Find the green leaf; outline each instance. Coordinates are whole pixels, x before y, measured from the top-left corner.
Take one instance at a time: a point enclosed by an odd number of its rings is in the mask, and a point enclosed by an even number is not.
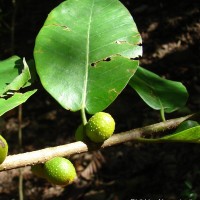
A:
[[[174,133],[177,133],[185,130],[196,126],[199,126],[199,123],[197,121],[191,120],[187,120],[183,122],[177,127],[177,128]]]
[[[25,86],[31,78],[31,77],[30,73],[29,68],[24,58],[23,61],[24,68],[20,74],[20,75],[17,76],[11,83],[7,85],[3,92],[4,93],[5,93],[10,90],[11,91],[17,91],[21,88]]]
[[[5,93],[6,89],[11,82],[22,72],[23,66],[22,59],[17,56],[13,56],[5,60],[1,61],[0,62],[0,95],[1,96]]]
[[[158,143],[163,142],[183,142],[196,143],[200,143],[200,126],[196,126],[192,128],[190,128],[188,129],[177,133],[165,136],[161,138],[153,139],[149,139],[139,138],[138,141],[149,142],[153,143],[154,142]]]
[[[163,110],[168,113],[172,112],[176,110],[185,105],[188,98],[188,94],[186,88],[179,82],[164,79],[153,73],[141,67],[140,66],[132,79],[131,79],[129,83],[135,90],[144,101],[144,102],[152,108],[156,110]]]
[[[30,85],[29,81],[32,81],[28,66],[24,58],[22,62],[22,59],[17,56],[11,56],[13,57],[7,59],[0,62],[0,77],[1,75],[0,82],[0,116],[4,114],[6,112],[23,103],[32,95],[37,91],[35,90],[28,91],[24,93],[19,93],[18,89],[19,90]]]
[[[29,81],[31,80],[31,76],[28,65],[27,64],[24,57],[23,62],[18,56],[14,56],[12,57],[0,62],[0,72],[1,76],[0,85],[0,97],[6,96],[6,94],[8,91],[12,91],[12,94],[14,91],[18,91],[21,87],[22,88],[29,86],[31,86],[30,85]]]
[[[85,109],[90,113],[95,113],[104,109],[111,104],[127,84],[137,69],[138,61],[132,59],[137,57],[142,54],[142,47],[137,45],[142,41],[137,28],[128,10],[117,0],[69,0],[63,2],[50,13],[44,25],[37,36],[34,52],[34,56],[36,64],[36,68],[42,83],[45,89],[65,108],[74,111]]]
[[[25,93],[24,94],[20,93],[16,93],[11,97],[7,99],[1,98],[0,99],[0,116],[7,112],[8,111],[12,109],[25,102],[28,98],[34,94],[37,90],[35,89],[36,90],[32,90]]]
[[[200,126],[195,126],[195,127],[187,129],[187,130],[182,131],[175,134],[169,135],[159,139],[163,141],[163,140],[167,141],[171,140],[175,141],[190,142],[195,142],[199,143],[200,141]]]

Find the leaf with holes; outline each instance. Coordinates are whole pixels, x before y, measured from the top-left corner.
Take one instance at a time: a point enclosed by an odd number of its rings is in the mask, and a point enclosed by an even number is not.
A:
[[[0,98],[0,116],[1,116],[5,113],[14,108],[27,101],[37,90],[35,89],[33,90],[31,90],[24,93],[15,93],[9,98],[8,99]]]
[[[35,73],[30,73],[28,64],[27,64],[25,59],[22,60],[20,57],[17,56],[13,56],[9,58],[0,62],[0,73],[1,77],[0,82],[0,97],[5,97],[7,94],[7,92],[12,91],[12,92],[17,91],[20,89],[31,85],[30,82],[33,82],[32,75],[35,75]],[[33,68],[33,64],[32,61],[28,63],[31,63],[31,69]]]
[[[4,60],[0,61],[0,92],[0,96],[4,96],[3,95],[7,90],[8,87],[13,80],[22,72],[23,66],[22,59],[17,56],[13,56],[9,58]]]
[[[160,110],[163,109],[164,111],[169,113],[174,111],[181,107],[183,107],[187,101],[188,95],[186,88],[179,82],[164,79],[153,73],[141,67],[138,67],[138,69],[136,73],[129,83],[131,85],[144,101],[144,102],[152,108],[156,110]]]
[[[85,109],[90,113],[95,113],[104,109],[111,104],[127,84],[137,69],[138,65],[138,60],[132,60],[142,54],[142,47],[138,45],[142,42],[136,26],[128,10],[117,0],[84,0],[80,1],[76,0],[69,0],[63,2],[50,13],[37,37],[34,52],[34,56],[36,64],[36,68],[42,83],[45,89],[65,108],[74,111]]]
[[[22,62],[22,59],[17,56],[13,56],[9,58],[0,62],[0,112],[0,116],[12,109],[23,103],[31,96],[37,91],[33,90],[22,92],[19,91],[20,89],[25,87],[30,86],[30,81],[32,81],[30,71],[25,59]]]

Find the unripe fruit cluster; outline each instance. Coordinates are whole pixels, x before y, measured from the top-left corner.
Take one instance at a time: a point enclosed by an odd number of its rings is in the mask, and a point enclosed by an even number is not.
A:
[[[62,157],[56,157],[48,161],[44,164],[40,164],[33,166],[32,167],[32,172],[39,177],[47,179],[52,184],[65,186],[73,182],[76,177],[76,173],[75,169],[73,165],[69,160]]]
[[[97,113],[91,117],[85,126],[84,125],[80,125],[77,130],[75,134],[75,137],[77,141],[84,141],[86,138],[87,137],[92,141],[96,143],[100,143],[103,142],[110,137],[113,133],[115,129],[115,122],[111,115],[107,113],[103,112],[99,112]]]

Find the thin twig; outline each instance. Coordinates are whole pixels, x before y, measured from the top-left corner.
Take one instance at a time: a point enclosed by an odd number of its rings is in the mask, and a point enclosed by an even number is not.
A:
[[[15,54],[15,30],[16,22],[17,8],[17,4],[16,0],[12,0],[13,10],[11,21],[11,35],[10,39],[11,43],[11,54]],[[19,105],[18,108],[18,142],[20,154],[22,151],[22,105]],[[19,200],[23,200],[24,199],[23,190],[23,171],[20,167],[19,172],[18,189],[19,196]]]
[[[23,152],[22,145],[23,145],[22,142],[22,104],[18,106],[18,137],[19,151],[22,152]],[[18,190],[19,194],[19,200],[23,200],[24,199],[23,190],[23,171],[20,167],[19,172],[19,180],[18,184],[19,186],[18,185],[19,190],[18,188],[19,192]]]
[[[47,148],[35,151],[23,153],[15,155],[11,155],[7,157],[5,161],[0,166],[0,171],[3,171],[12,169],[17,168],[43,163],[52,158],[58,156],[67,157],[72,155],[75,154],[86,152],[91,150],[95,150],[119,144],[130,141],[137,142],[137,139],[147,137],[152,135],[156,136],[156,134],[168,130],[175,128],[182,122],[194,116],[195,115],[187,115],[189,116],[182,117],[175,119],[167,120],[167,121],[143,127],[144,128],[138,128],[128,131],[116,134],[115,134],[103,143],[104,144],[94,145],[93,143],[88,145],[82,142],[76,142],[59,146]]]

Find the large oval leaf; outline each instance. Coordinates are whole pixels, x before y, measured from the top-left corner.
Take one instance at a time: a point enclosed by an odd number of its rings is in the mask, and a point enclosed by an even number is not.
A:
[[[138,61],[129,59],[137,57],[142,54],[142,47],[137,45],[142,41],[134,22],[128,10],[117,0],[69,0],[64,2],[54,9],[49,15],[44,25],[37,36],[34,52],[34,56],[36,63],[36,67],[42,83],[45,89],[65,108],[74,111],[85,109],[90,113],[94,113],[105,109],[117,96],[121,92],[135,72],[138,65]]]
[[[132,79],[131,79],[129,84],[131,85],[144,101],[148,105],[154,109],[157,110],[164,110],[164,111],[169,113],[174,111],[181,107],[183,107],[187,101],[188,95],[186,88],[179,82],[168,80],[165,79],[160,77],[156,74],[145,69],[141,67],[139,67],[136,73]]]

